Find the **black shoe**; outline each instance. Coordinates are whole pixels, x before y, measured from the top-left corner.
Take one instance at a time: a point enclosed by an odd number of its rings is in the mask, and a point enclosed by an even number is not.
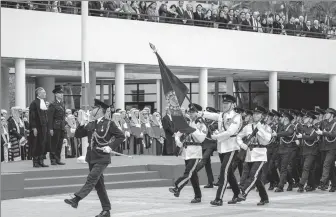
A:
[[[315,190],[317,189],[310,186],[308,186],[305,188],[306,192],[316,191]]]
[[[330,192],[335,192],[336,191],[336,187],[331,187],[329,191]]]
[[[59,165],[64,165],[66,164],[60,161],[56,161],[56,164]]]
[[[219,181],[213,184],[213,185],[218,187],[219,185]]]
[[[177,188],[169,188],[169,191],[174,194],[175,197],[179,197],[180,193]]]
[[[55,162],[51,162],[51,166],[52,165],[54,166],[58,164]]]
[[[49,167],[49,166],[44,164],[44,160],[43,157],[40,157],[39,159],[39,163],[41,167]]]
[[[293,188],[299,188],[299,184],[300,186],[299,182],[295,182],[292,187]]]
[[[94,217],[110,217],[110,211],[103,211],[98,215]]]
[[[71,199],[65,199],[64,202],[70,205],[74,208],[77,208],[78,206],[79,201],[80,201],[79,197],[75,196],[77,197],[75,197]]]
[[[277,187],[275,190],[275,192],[284,192],[283,188]]]
[[[328,190],[328,186],[327,186],[323,184],[323,186],[322,184],[320,190],[324,191]]]
[[[201,203],[201,198],[193,198],[195,199],[191,200],[191,203]]]
[[[261,206],[269,203],[269,200],[262,200],[258,203],[256,204],[259,206]]]
[[[231,201],[228,201],[228,204],[235,204],[239,202],[247,200],[246,199],[246,194],[242,195],[244,194],[239,194],[238,196],[234,196]]]
[[[267,189],[271,191],[274,190],[274,185],[272,184],[270,184],[269,188]]]
[[[208,184],[203,187],[205,188],[213,188],[215,186],[212,184]]]
[[[302,193],[304,192],[304,186],[303,185],[299,185],[298,188],[297,192]]]
[[[216,199],[210,202],[210,204],[214,206],[222,206],[223,205],[223,201],[220,199]]]
[[[287,191],[292,191],[293,189],[293,184],[289,184],[287,188]]]

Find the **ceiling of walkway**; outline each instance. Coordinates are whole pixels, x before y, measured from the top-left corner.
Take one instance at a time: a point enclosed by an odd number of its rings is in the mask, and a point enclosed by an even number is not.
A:
[[[81,63],[76,61],[43,60],[27,59],[26,62],[26,68],[31,69],[38,69],[53,70],[65,70],[80,71]],[[265,71],[240,70],[234,69],[216,69],[212,68],[208,70],[209,76],[214,77],[224,77],[232,74],[235,80],[247,80],[268,79],[269,72]],[[291,73],[287,72],[279,72],[277,76],[281,79],[292,80],[299,80],[302,78],[311,78],[315,80],[324,81],[328,81],[328,75],[320,74]],[[125,72],[128,73],[153,74],[159,75],[159,69],[158,65],[145,65],[129,64],[125,64]],[[90,69],[100,72],[102,78],[111,79],[111,72],[113,73],[115,71],[116,63],[100,63],[90,62]],[[190,67],[174,66],[169,66],[172,72],[177,75],[186,75],[193,76],[197,77],[199,72],[199,68]],[[2,58],[2,63],[11,68],[15,66],[13,59],[9,58]],[[60,77],[65,77],[64,79],[70,80],[68,79],[70,78],[63,75],[56,75],[52,74],[52,76],[58,77],[58,79],[63,79]],[[34,74],[34,70],[30,70],[29,75],[34,76],[38,76],[42,74]],[[71,80],[75,79],[76,80],[80,78],[75,77],[70,79]],[[106,77],[105,77],[103,72],[106,72]]]

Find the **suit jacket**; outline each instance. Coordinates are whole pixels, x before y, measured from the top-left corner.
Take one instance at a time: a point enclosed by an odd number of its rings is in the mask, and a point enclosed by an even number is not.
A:
[[[194,12],[193,17],[194,15],[194,20],[204,20],[204,14],[203,13],[199,14],[198,12]],[[202,26],[206,24],[203,22],[199,22],[195,21],[195,25],[198,26]]]
[[[176,11],[178,14],[177,18],[183,19],[185,14],[186,10],[185,11],[182,7],[182,11],[180,7],[178,7],[177,6]]]
[[[188,19],[186,23],[188,25],[193,25],[194,23],[195,22],[191,20],[194,20],[194,16],[193,12],[190,11],[190,15],[186,9],[184,12],[184,18],[187,19]]]
[[[48,120],[47,115],[47,110],[41,110],[40,107],[40,99],[36,98],[30,105],[29,110],[29,126],[30,130],[35,128],[39,131],[38,129],[40,129],[43,127],[47,127]]]
[[[65,130],[65,108],[62,102],[59,102],[55,101],[49,105],[48,112],[48,126],[51,131],[53,129],[58,130]]]

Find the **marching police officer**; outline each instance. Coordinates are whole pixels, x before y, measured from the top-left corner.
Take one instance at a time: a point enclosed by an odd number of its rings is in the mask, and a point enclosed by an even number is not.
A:
[[[105,187],[103,175],[104,171],[111,162],[111,158],[110,154],[112,150],[116,150],[125,138],[124,133],[117,127],[113,121],[107,119],[105,116],[106,111],[109,106],[95,98],[95,107],[92,112],[94,122],[91,122],[85,126],[80,126],[76,131],[76,135],[83,137],[88,136],[92,139],[86,155],[86,162],[88,162],[90,171],[85,184],[79,191],[75,193],[75,197],[71,199],[64,199],[65,203],[70,204],[73,208],[77,208],[79,201],[83,199],[95,188],[102,206],[103,211],[95,217],[110,217],[111,206]]]
[[[52,91],[55,95],[55,101],[49,105],[48,112],[48,126],[51,138],[50,141],[50,155],[51,165],[65,165],[65,163],[61,162],[61,154],[63,143],[66,137],[65,120],[65,109],[63,101],[63,90],[61,86],[60,85],[56,85],[54,90]]]
[[[197,164],[201,161],[202,157],[202,144],[206,137],[207,129],[205,125],[202,121],[198,120],[198,112],[202,111],[202,106],[195,104],[189,105],[190,121],[189,125],[193,132],[190,132],[188,128],[185,132],[180,130],[175,134],[175,138],[176,144],[182,151],[182,157],[185,161],[185,172],[181,177],[176,180],[174,188],[169,188],[169,191],[174,194],[175,197],[179,197],[181,191],[190,179],[192,186],[194,190],[195,196],[191,203],[200,203],[202,198],[201,191],[199,185],[199,181],[196,169]]]

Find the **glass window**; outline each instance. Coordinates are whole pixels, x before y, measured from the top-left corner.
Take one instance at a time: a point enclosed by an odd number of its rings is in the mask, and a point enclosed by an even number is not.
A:
[[[139,84],[139,90],[143,90],[145,94],[150,93],[156,93],[157,89],[156,86],[158,85],[154,84]]]
[[[207,106],[210,107],[215,107],[215,94],[208,94],[208,102]]]
[[[268,107],[269,103],[269,94],[267,93],[251,93],[251,105],[252,109],[256,107],[257,106],[262,106],[266,108]]]
[[[136,101],[136,96],[137,95],[125,95],[125,102],[132,102]],[[135,97],[135,100],[132,99],[134,99]]]
[[[218,90],[219,93],[226,93],[227,91],[227,89],[226,82],[218,82],[219,89]]]
[[[268,80],[267,82],[265,81],[251,81],[251,92],[268,92]]]
[[[156,96],[156,94],[145,94],[144,97],[144,102],[156,102],[157,101]]]
[[[108,94],[109,92],[109,85],[104,85],[104,94]]]
[[[199,91],[199,83],[191,83],[191,92],[194,93],[198,93]]]
[[[199,103],[199,94],[198,93],[196,94],[191,94],[191,99],[192,103],[200,104]]]
[[[185,82],[187,83],[184,83],[189,90],[190,92],[190,82]]]
[[[137,89],[137,84],[126,84],[125,87],[125,94],[131,94],[135,91],[136,93]]]
[[[96,94],[100,95],[100,85],[96,85]]]
[[[214,94],[215,90],[215,82],[209,82],[208,85],[208,93],[209,93],[213,92]]]
[[[235,88],[235,92],[249,92],[249,82],[234,82]]]
[[[183,108],[188,109],[188,105],[190,104],[188,100],[186,99],[185,99],[181,106]]]

